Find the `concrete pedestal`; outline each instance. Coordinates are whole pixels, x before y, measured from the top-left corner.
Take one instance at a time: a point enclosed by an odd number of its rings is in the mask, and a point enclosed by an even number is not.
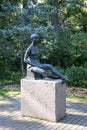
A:
[[[66,114],[66,84],[64,83],[62,84],[61,80],[29,80],[25,78],[21,80],[21,111],[23,116],[29,116],[33,117],[47,120],[56,122],[63,118]]]

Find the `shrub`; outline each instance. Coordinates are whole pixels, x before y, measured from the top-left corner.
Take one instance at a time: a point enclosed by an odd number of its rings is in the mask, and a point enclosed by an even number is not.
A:
[[[79,67],[73,66],[71,67],[66,70],[66,74],[69,80],[69,85],[71,86],[74,85],[72,86],[83,87],[87,87],[87,69],[82,67]]]
[[[1,86],[14,83],[19,83],[21,78],[21,73],[19,72],[13,72],[15,71],[11,72],[5,73],[5,76],[4,74],[3,79],[0,79],[0,86]]]
[[[21,77],[21,73],[19,72],[12,72],[11,76],[11,80],[14,82],[19,82]]]
[[[2,85],[3,86],[8,84],[10,84],[14,81],[10,80],[8,80],[4,79],[0,81],[0,89]]]

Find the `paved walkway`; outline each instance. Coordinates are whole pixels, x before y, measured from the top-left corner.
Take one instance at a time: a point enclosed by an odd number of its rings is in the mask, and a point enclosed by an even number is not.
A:
[[[17,96],[13,95],[12,96],[4,99],[0,99],[0,130],[87,130],[87,103],[80,103],[68,101],[67,102],[66,106],[67,110],[67,114],[65,118],[59,122],[57,123],[50,122],[42,120],[32,118],[28,117],[23,117],[21,116],[20,103],[20,95]]]

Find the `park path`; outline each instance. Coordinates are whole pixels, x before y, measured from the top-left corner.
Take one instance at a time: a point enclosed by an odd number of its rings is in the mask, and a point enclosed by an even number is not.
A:
[[[11,95],[10,97],[2,98],[0,100],[0,130],[87,130],[87,103],[82,103],[78,102],[68,101],[66,103],[66,117],[62,120],[60,122],[56,123],[51,122],[37,119],[28,117],[22,117],[21,114],[21,96],[19,95]]]

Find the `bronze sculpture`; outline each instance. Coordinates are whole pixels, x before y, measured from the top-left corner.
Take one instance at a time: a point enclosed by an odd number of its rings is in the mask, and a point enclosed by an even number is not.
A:
[[[39,38],[38,34],[32,34],[31,37],[32,43],[31,44],[27,49],[25,53],[24,60],[24,62],[28,64],[31,71],[34,73],[40,74],[42,78],[49,77],[47,78],[59,79],[59,78],[63,80],[63,82],[66,82],[67,80],[64,76],[55,69],[52,65],[48,64],[41,64],[39,58],[39,54],[37,45]],[[53,73],[51,74],[50,74],[46,71],[49,70]]]

